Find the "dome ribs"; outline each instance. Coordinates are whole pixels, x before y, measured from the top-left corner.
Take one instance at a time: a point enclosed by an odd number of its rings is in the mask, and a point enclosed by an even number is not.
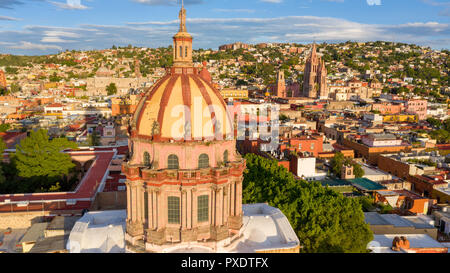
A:
[[[182,86],[182,90],[183,104],[189,108],[190,110],[192,102],[191,95],[191,91],[189,79],[189,76],[182,74],[181,77]],[[185,121],[191,120],[191,115],[190,111],[187,111],[185,107]],[[185,140],[193,138],[190,135],[189,137],[188,132],[185,131]]]
[[[161,79],[152,87],[151,87],[148,95],[144,96],[143,100],[145,100],[142,105],[138,112],[137,110],[135,114],[140,115],[137,117],[139,117],[137,121],[136,132],[139,132],[141,122],[143,114],[141,111],[145,110],[145,105],[146,101],[151,101],[155,93],[164,82],[169,78],[171,77],[168,74]]]
[[[211,108],[213,104],[212,101],[212,100],[207,91],[205,86],[201,80],[197,77],[193,76],[195,77],[191,77],[195,82],[199,88],[202,95],[207,104],[211,114],[211,121],[213,121],[215,117],[215,113],[213,109]],[[216,130],[216,125],[214,122],[213,127],[213,133],[215,136]]]
[[[163,93],[160,105],[157,122],[158,122],[161,129],[162,131],[163,117],[164,119],[165,108],[167,107],[171,93],[173,90],[176,82],[179,78],[179,75],[172,75]]]

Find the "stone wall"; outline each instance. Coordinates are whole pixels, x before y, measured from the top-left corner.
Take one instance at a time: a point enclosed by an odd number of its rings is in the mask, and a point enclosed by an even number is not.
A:
[[[104,192],[98,193],[95,200],[92,205],[90,209],[93,210],[115,210],[126,209],[127,205],[127,202],[126,191],[123,191],[119,192]]]

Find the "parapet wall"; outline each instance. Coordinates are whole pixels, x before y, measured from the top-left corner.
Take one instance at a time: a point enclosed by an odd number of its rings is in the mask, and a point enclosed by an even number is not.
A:
[[[0,213],[0,230],[9,228],[16,229],[20,229],[29,228],[32,224],[36,223],[43,222],[43,217],[48,215],[48,213],[38,212],[29,212],[25,213]]]

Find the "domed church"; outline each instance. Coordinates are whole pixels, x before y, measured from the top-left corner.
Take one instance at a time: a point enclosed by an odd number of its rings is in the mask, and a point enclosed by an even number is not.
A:
[[[192,36],[186,31],[186,11],[183,6],[180,12],[180,30],[173,38],[174,65],[166,71],[166,75],[151,87],[138,105],[131,124],[129,145],[130,159],[122,168],[127,177],[127,215],[126,236],[127,246],[138,251],[159,252],[178,243],[194,243],[214,250],[217,246],[229,244],[238,234],[242,226],[242,184],[245,161],[237,152],[230,118],[224,101],[219,92],[194,67],[192,59]]]
[[[114,252],[149,253],[236,253],[299,253],[300,243],[288,220],[279,209],[263,204],[242,205],[242,191],[243,173],[246,167],[245,161],[236,150],[233,126],[224,101],[219,93],[211,84],[211,77],[205,66],[200,73],[194,66],[192,60],[192,37],[186,30],[186,11],[183,5],[180,12],[180,31],[173,37],[174,65],[166,71],[166,75],[152,86],[139,103],[129,128],[129,160],[123,164],[122,169],[127,178],[127,210],[88,212],[76,223],[68,238],[67,249],[72,253],[110,253]]]

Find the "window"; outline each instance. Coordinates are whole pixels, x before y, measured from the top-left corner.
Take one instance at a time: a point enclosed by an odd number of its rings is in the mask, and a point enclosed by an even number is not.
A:
[[[180,48],[179,55],[180,53],[180,57],[184,57],[182,55],[183,51],[182,53],[182,46],[178,47]]]
[[[199,160],[198,163],[199,169],[206,168],[210,167],[209,166],[209,156],[206,154],[202,154],[199,156]]]
[[[173,197],[168,197],[168,223],[171,224],[179,224],[180,222],[180,199],[179,197],[175,197],[171,196]]]
[[[188,48],[186,45],[185,50],[185,57],[188,57]]]
[[[198,196],[198,222],[205,222],[209,221],[209,197],[208,195]]]
[[[179,169],[179,161],[177,156],[175,155],[169,155],[168,160],[168,169]]]
[[[313,143],[311,143],[311,150],[314,150],[315,146],[315,144]]]
[[[150,166],[150,154],[148,152],[144,152],[143,161],[145,166]]]
[[[228,163],[229,161],[229,154],[227,149],[224,153],[223,158],[224,163]]]
[[[300,142],[299,146],[299,150],[303,149],[302,148],[302,144]]]
[[[144,192],[144,213],[145,221],[147,224],[149,220],[148,217],[149,208],[148,205],[148,192]]]

